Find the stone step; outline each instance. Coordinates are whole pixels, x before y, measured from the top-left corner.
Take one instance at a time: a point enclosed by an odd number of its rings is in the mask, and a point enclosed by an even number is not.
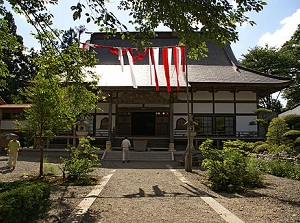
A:
[[[140,152],[130,151],[129,154],[129,159],[135,161],[172,161],[172,153],[167,151],[168,152],[150,152],[152,151],[146,152]],[[105,153],[104,157],[101,158],[107,161],[121,161],[122,159],[122,151],[111,151]]]

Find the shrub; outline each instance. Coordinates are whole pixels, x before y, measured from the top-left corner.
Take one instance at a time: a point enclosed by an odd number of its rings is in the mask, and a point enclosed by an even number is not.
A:
[[[300,137],[299,137],[295,139],[294,144],[296,146],[300,146]]]
[[[292,163],[288,161],[276,160],[273,160],[269,161],[260,161],[261,163],[260,167],[262,171],[263,171],[270,174],[281,177],[286,177],[291,179],[300,180],[300,166],[292,164]]]
[[[267,138],[266,142],[269,144],[274,145],[280,145],[285,143],[286,142],[286,138],[282,135],[288,131],[288,126],[283,118],[274,118],[269,125],[267,135],[266,133]]]
[[[27,182],[15,183],[2,183],[1,187],[0,200],[0,222],[11,223],[29,223],[33,222],[43,216],[47,211],[50,205],[50,199],[49,201],[50,193],[50,186],[43,182],[31,182]]]
[[[267,151],[269,151],[269,150],[271,146],[268,144],[264,142],[263,142],[260,144],[255,145],[254,149],[252,150],[255,152],[259,152],[259,153]]]
[[[287,115],[286,115],[282,117],[291,129],[295,129],[296,126],[295,125],[299,123],[300,123],[300,115],[294,114],[289,114]]]
[[[87,139],[82,138],[79,143],[81,148],[76,148],[72,147],[69,149],[71,153],[71,158],[62,158],[65,173],[64,173],[69,181],[74,182],[79,185],[85,185],[90,184],[91,180],[91,176],[87,175],[93,171],[92,167],[100,165],[98,157],[98,155],[94,153],[100,149],[91,145],[90,142],[91,138],[87,138]]]
[[[61,171],[59,167],[55,165],[51,164],[46,164],[48,165],[44,165],[44,175],[61,175]]]
[[[293,140],[297,139],[300,135],[300,131],[298,130],[290,130],[286,132],[283,134],[283,136],[292,140]]]
[[[248,187],[253,187],[261,185],[262,183],[258,168],[253,165],[249,157],[245,156],[245,151],[240,148],[244,147],[243,141],[230,141],[224,142],[223,150],[219,150],[211,147],[213,141],[208,139],[200,145],[200,149],[205,159],[202,163],[202,166],[206,168],[208,174],[208,178],[211,183],[211,189],[218,191],[239,191],[243,190]]]

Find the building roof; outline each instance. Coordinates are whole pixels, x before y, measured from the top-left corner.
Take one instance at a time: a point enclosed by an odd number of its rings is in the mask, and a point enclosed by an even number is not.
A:
[[[210,90],[219,90],[223,89],[234,90],[246,90],[257,91],[260,97],[273,93],[286,87],[291,83],[290,79],[277,77],[252,70],[239,65],[231,49],[230,45],[225,45],[224,47],[220,47],[208,41],[207,45],[208,49],[208,57],[197,60],[187,59],[187,72],[189,85],[195,89]],[[109,48],[94,49],[97,53],[98,63],[96,67],[92,69],[95,73],[101,77],[98,83],[102,88],[117,87],[132,87],[132,78],[128,61],[127,56],[124,56],[124,66],[122,71],[118,56],[110,52]],[[171,32],[158,32],[155,39],[151,40],[153,44],[152,47],[160,47],[159,65],[157,70],[159,83],[160,86],[166,86],[166,80],[161,53],[162,47],[173,46],[178,46],[178,39],[173,37]],[[151,76],[149,62],[149,58],[147,53],[142,61],[138,60],[133,67],[134,78],[138,87],[155,87],[153,71]],[[104,46],[121,47],[132,47],[132,44],[128,41],[121,40],[118,35],[108,40],[104,38],[104,33],[92,33],[90,43],[97,44]],[[171,77],[171,86],[176,89],[177,84],[175,67],[172,63],[170,75]],[[181,73],[179,78],[180,86],[186,86],[185,74]]]
[[[0,105],[5,104],[6,104],[6,103],[2,97],[0,95]]]
[[[20,109],[27,108],[31,106],[31,104],[2,104],[4,105],[0,105],[0,109]]]
[[[291,114],[295,114],[300,115],[300,104],[296,105],[289,110],[286,111],[278,115],[280,117]]]

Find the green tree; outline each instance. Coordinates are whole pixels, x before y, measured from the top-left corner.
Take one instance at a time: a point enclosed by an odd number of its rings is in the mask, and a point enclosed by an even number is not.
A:
[[[269,124],[271,120],[271,118],[272,110],[264,108],[258,108],[253,111],[257,116],[257,118],[250,122],[249,125],[259,125],[263,127],[263,132],[267,132]]]
[[[292,77],[293,82],[289,88],[285,89],[285,90],[282,96],[288,100],[287,104],[287,108],[290,108],[300,103],[300,91],[299,87],[300,81],[300,24],[299,24],[297,29],[289,41],[288,41],[281,47],[280,51],[281,53],[289,56],[290,58],[291,66],[291,70],[288,77]]]
[[[282,96],[287,99],[287,103],[286,107],[290,108],[300,103],[300,91],[299,87],[300,79],[300,25],[298,25],[298,28],[293,35],[289,41],[288,41],[279,49],[272,47],[264,46],[266,47],[255,47],[246,54],[241,56],[243,57],[241,64],[246,67],[262,72],[277,76],[291,78],[293,82],[290,86],[284,89]],[[268,97],[261,100],[261,105],[274,111],[278,111],[278,101],[270,97]]]
[[[11,13],[7,12],[3,7],[0,7],[0,91],[6,90],[10,88],[13,92],[13,89],[18,90],[20,89],[20,83],[16,83],[19,81],[20,73],[27,69],[28,65],[26,62],[26,58],[22,51],[24,49],[22,39],[22,37],[16,34],[16,27],[13,19]],[[2,93],[1,94],[7,102],[12,102],[11,98],[11,94],[6,92]],[[12,95],[16,95],[15,92]]]
[[[266,142],[271,145],[274,145],[279,146],[285,143],[286,142],[286,138],[283,135],[289,130],[288,126],[283,118],[274,118],[270,123],[269,128],[268,126],[267,138]]]
[[[73,11],[73,19],[76,20],[84,17],[88,23],[93,22],[98,25],[101,31],[105,31],[112,34],[118,31],[125,32],[129,31],[126,25],[128,23],[134,25],[136,31],[141,39],[137,39],[133,33],[129,38],[138,44],[146,43],[149,38],[154,36],[154,31],[158,26],[162,24],[172,30],[175,36],[179,37],[181,44],[188,46],[191,49],[190,54],[197,58],[199,53],[203,55],[206,51],[206,42],[211,41],[223,44],[236,41],[238,40],[237,25],[246,22],[253,26],[256,23],[248,18],[247,12],[254,11],[258,12],[262,10],[266,2],[259,0],[235,0],[236,8],[229,0],[213,1],[201,1],[189,0],[185,1],[147,0],[135,1],[121,0],[117,10],[129,12],[130,17],[127,21],[118,17],[118,13],[114,14],[107,7],[110,1],[106,0],[88,0],[83,3],[79,1],[70,9]],[[57,4],[57,1],[43,1],[39,0],[25,1],[18,1],[8,0],[14,10],[25,15],[31,24],[38,30],[43,30],[44,33],[47,25],[51,25],[51,16],[47,8],[51,4]]]
[[[97,97],[94,93],[90,91],[92,83],[86,83],[86,74],[83,70],[83,66],[93,66],[96,61],[93,54],[88,52],[84,52],[76,45],[72,45],[65,49],[62,53],[58,53],[56,49],[52,48],[51,46],[47,47],[47,51],[42,51],[40,56],[35,61],[38,69],[37,74],[31,82],[27,94],[28,100],[32,103],[31,107],[25,110],[27,123],[26,128],[32,131],[36,139],[37,145],[41,152],[40,165],[40,175],[43,175],[43,151],[45,139],[54,137],[57,132],[62,131],[71,130],[75,123],[76,117],[80,114],[85,114],[96,107]]]
[[[291,65],[293,63],[291,57],[287,54],[282,53],[280,50],[274,47],[270,47],[267,45],[264,47],[259,47],[257,46],[250,50],[249,50],[247,54],[243,54],[240,63],[244,66],[260,72],[276,76],[285,77],[289,77],[292,68]],[[282,109],[282,105],[278,99],[279,98],[274,98],[270,95],[266,97],[259,100],[259,105],[264,108],[269,109],[277,113],[281,113]]]

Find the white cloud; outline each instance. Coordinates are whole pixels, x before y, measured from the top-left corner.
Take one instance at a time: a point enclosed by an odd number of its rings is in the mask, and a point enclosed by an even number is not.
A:
[[[298,25],[300,22],[300,9],[297,9],[297,11],[289,17],[287,17],[280,21],[280,24],[283,26],[279,29],[278,29],[273,33],[268,32],[262,35],[259,39],[258,45],[263,47],[267,44],[270,46],[279,48],[287,41],[288,41],[297,29]]]

